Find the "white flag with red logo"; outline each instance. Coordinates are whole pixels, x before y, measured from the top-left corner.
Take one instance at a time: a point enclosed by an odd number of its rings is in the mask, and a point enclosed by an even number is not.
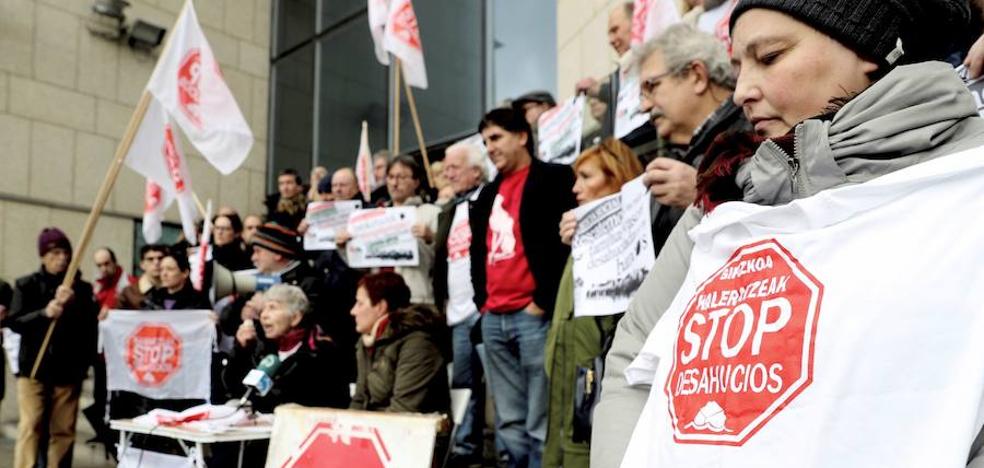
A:
[[[670,26],[681,21],[682,16],[675,0],[634,0],[631,37],[631,44],[635,46],[643,43],[659,35]]]
[[[389,56],[383,44],[385,28],[388,16],[390,0],[368,0],[368,4],[367,13],[370,30],[374,45],[374,50],[378,61],[383,65],[389,65]]]
[[[144,311],[113,310],[108,314],[108,318],[99,324],[100,342],[106,359],[107,389],[133,392],[152,399],[210,399],[210,393],[212,348],[216,338],[215,326],[210,318],[210,310],[178,310]]]
[[[362,194],[364,200],[369,200],[373,189],[376,184],[375,176],[372,158],[368,142],[368,136],[367,123],[363,120],[359,151],[357,158],[355,169],[359,189]]]
[[[401,60],[405,81],[410,85],[422,89],[427,89],[428,82],[417,19],[410,0],[392,0],[390,6],[386,23],[383,42],[385,50],[391,52]]]
[[[125,160],[126,165],[155,183],[167,194],[161,196],[162,201],[172,197],[178,201],[185,237],[190,242],[195,242],[197,238],[197,230],[195,225],[196,209],[193,196],[190,175],[186,159],[179,148],[174,130],[167,113],[156,99],[151,99],[144,117],[137,131]],[[166,204],[160,210],[166,209]]]
[[[163,190],[160,186],[151,179],[147,179],[145,185],[145,200],[144,213],[142,223],[142,231],[145,242],[149,244],[154,244],[160,241],[162,234],[162,222],[164,218],[164,213],[170,205],[173,200],[171,192]]]
[[[246,158],[254,141],[252,133],[221,73],[219,66],[199,25],[192,2],[187,1],[171,33],[165,55],[161,56],[147,87],[179,125],[192,143],[205,158],[223,174],[229,174],[239,167]]]
[[[689,233],[694,243],[685,280],[625,375],[631,384],[653,385],[621,466],[626,467],[726,466],[737,468],[822,467],[965,467],[973,441],[984,424],[984,365],[984,314],[976,292],[984,289],[979,259],[984,258],[984,222],[952,214],[984,211],[984,147],[915,165],[861,184],[842,186],[774,208],[735,201],[720,205]]]
[[[199,291],[206,289],[204,285],[206,264],[210,257],[212,222],[212,201],[208,200],[206,207],[205,216],[201,237],[198,248],[195,254],[196,260],[193,264],[191,275],[192,284],[195,289]]]

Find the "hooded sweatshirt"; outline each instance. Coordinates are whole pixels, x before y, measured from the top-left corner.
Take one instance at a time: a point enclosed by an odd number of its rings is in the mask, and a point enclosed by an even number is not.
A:
[[[941,62],[925,62],[896,68],[846,104],[829,119],[810,119],[795,126],[792,154],[771,140],[760,145],[753,155],[742,162],[734,176],[743,201],[770,206],[780,205],[846,184],[861,183],[913,165],[984,144],[984,121],[977,114],[974,98],[950,66]],[[648,386],[629,386],[623,371],[638,354],[656,323],[669,306],[686,275],[693,243],[687,233],[700,222],[703,211],[691,206],[671,233],[650,274],[636,295],[618,326],[613,345],[607,359],[601,399],[595,413],[591,458],[593,467],[616,467],[620,464],[638,417],[642,412],[650,391]]]

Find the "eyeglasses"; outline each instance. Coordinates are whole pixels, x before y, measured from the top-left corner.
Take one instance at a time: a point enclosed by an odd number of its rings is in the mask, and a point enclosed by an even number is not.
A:
[[[662,80],[668,76],[672,75],[674,73],[672,71],[668,71],[657,75],[650,78],[642,81],[640,85],[640,89],[641,93],[644,97],[648,97],[652,96],[655,91],[660,85]]]
[[[413,179],[413,175],[387,175],[386,179],[388,180],[386,181],[392,181],[401,182],[401,181]]]

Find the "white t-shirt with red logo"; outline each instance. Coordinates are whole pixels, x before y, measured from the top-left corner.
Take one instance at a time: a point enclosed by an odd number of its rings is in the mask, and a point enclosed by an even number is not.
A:
[[[446,312],[448,325],[452,326],[463,321],[479,311],[474,302],[474,288],[471,280],[470,261],[470,247],[472,239],[472,234],[469,222],[469,205],[468,201],[462,201],[456,206],[447,241],[448,259],[448,274],[447,281],[449,298]]]
[[[722,204],[689,233],[694,242],[689,273],[673,302],[655,326],[636,360],[625,371],[630,383],[653,385],[623,460],[622,467],[684,467],[772,468],[965,467],[972,441],[984,423],[984,309],[976,292],[983,291],[984,225],[974,214],[984,211],[984,149],[977,149],[913,166],[862,184],[840,187],[781,206],[769,207],[737,202]]]

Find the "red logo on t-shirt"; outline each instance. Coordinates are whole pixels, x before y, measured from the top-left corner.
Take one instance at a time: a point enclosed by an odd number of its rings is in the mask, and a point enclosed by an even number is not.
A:
[[[728,262],[698,288],[681,319],[669,378],[665,387],[676,442],[741,446],[812,382],[814,344],[823,286],[775,239],[740,247]]]
[[[454,225],[452,225],[447,242],[448,250],[448,257],[449,261],[458,260],[470,256],[470,247],[472,239],[472,233],[467,218],[465,220]]]

